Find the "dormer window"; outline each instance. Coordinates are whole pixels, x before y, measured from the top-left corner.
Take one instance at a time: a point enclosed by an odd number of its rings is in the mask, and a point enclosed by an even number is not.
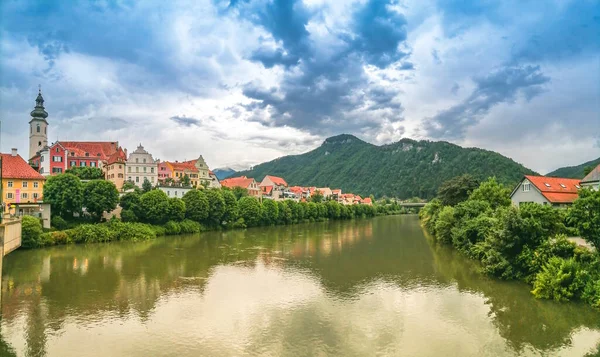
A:
[[[578,189],[582,188],[578,185],[576,185],[574,186]]]
[[[75,153],[73,152],[71,152],[71,156],[75,156]]]
[[[560,185],[561,187],[566,189],[567,187],[563,184],[561,183]]]
[[[89,157],[89,153],[86,152],[85,155],[87,157]]]
[[[546,187],[550,187],[552,186],[548,183],[544,183]]]

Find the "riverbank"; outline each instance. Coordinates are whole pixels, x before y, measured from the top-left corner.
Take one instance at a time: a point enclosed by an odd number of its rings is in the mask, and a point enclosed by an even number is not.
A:
[[[579,246],[567,239],[567,234],[572,233],[575,228],[566,226],[565,222],[573,222],[567,218],[567,211],[537,204],[526,204],[517,208],[513,206],[505,190],[491,179],[474,190],[468,199],[453,206],[445,206],[437,199],[430,202],[419,212],[422,224],[435,238],[437,243],[451,246],[469,258],[478,261],[482,273],[504,280],[521,280],[532,286],[532,293],[535,297],[560,301],[582,301],[600,310],[600,254]]]

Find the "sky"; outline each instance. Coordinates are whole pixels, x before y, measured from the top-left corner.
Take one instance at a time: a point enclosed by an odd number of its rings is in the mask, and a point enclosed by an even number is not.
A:
[[[346,132],[378,146],[405,138],[439,140],[497,151],[541,173],[600,157],[600,3],[596,0],[506,0],[502,1],[420,0],[268,0],[66,1],[8,0],[0,2],[0,119],[2,123],[2,152],[14,147],[26,155],[28,148],[28,122],[41,84],[49,123],[49,141],[64,140],[116,141],[132,152],[139,143],[160,160],[189,160],[202,154],[211,168],[226,166],[241,169],[282,156],[310,151],[328,137]]]

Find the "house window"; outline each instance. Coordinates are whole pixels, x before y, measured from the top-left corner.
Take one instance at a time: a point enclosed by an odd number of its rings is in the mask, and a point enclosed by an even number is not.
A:
[[[176,197],[177,195],[178,197],[178,191],[174,191]]]
[[[28,188],[28,183],[27,181],[23,181],[22,184],[22,188]]]
[[[56,167],[52,169],[52,172],[55,173],[62,173],[63,169],[62,171],[62,168],[56,168]]]
[[[143,162],[144,163],[146,163],[146,159],[144,157]]]
[[[76,166],[76,161],[70,161],[70,166],[72,167]]]
[[[139,173],[139,167],[136,167],[136,173]]]
[[[69,153],[72,155],[70,156],[75,156],[75,153],[73,152]]]
[[[87,157],[89,157],[89,153],[86,152],[85,155]]]
[[[86,166],[86,162],[84,161],[80,161],[80,167],[85,167]]]
[[[62,162],[62,156],[53,156],[53,160],[51,161],[56,162]]]
[[[34,199],[38,199],[38,193],[33,193],[33,197]]]
[[[7,183],[7,187],[10,188],[14,187],[13,186],[13,181],[8,181]]]
[[[139,183],[139,177],[136,177],[136,183]]]
[[[544,183],[546,187],[550,187],[552,186],[548,183]]]
[[[6,198],[9,199],[13,199],[14,197],[13,193],[9,192],[8,194],[7,192]]]
[[[131,167],[128,167],[128,172],[131,173],[132,172]]]
[[[21,198],[24,199],[28,199],[28,193],[24,192],[22,193],[21,194]]]
[[[118,168],[121,169],[122,167],[122,165],[118,165]]]
[[[565,185],[561,183],[560,185],[562,188],[566,188],[566,186]]]
[[[97,163],[95,162],[90,162],[90,167],[96,167],[97,165]]]
[[[39,187],[39,183],[36,181],[34,182],[33,183],[33,188],[38,188]]]
[[[56,154],[57,153],[61,152],[60,151],[58,147],[55,149]]]
[[[147,168],[145,167],[143,167],[144,174],[145,173],[147,172]]]
[[[524,183],[522,187],[523,187],[523,192],[529,192],[530,190],[530,188],[531,184],[529,183]]]
[[[41,132],[40,127],[40,126],[38,123],[36,130],[39,134]]]
[[[136,163],[139,163],[139,158],[136,158]]]
[[[151,173],[154,173],[154,168],[151,168]]]

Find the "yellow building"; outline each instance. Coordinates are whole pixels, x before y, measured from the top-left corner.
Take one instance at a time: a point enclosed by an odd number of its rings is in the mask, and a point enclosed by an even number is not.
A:
[[[1,173],[2,181],[2,204],[5,208],[5,212],[15,215],[32,215],[43,219],[44,226],[49,227],[49,205],[42,205],[43,188],[45,181],[45,177],[33,169],[21,156],[17,154],[17,149],[12,149],[11,154],[0,154],[2,169]]]
[[[116,152],[109,157],[103,166],[103,170],[105,175],[105,179],[115,184],[116,188],[120,191],[122,188],[125,181],[125,168],[127,160],[127,156],[125,151],[120,147],[119,147]]]

